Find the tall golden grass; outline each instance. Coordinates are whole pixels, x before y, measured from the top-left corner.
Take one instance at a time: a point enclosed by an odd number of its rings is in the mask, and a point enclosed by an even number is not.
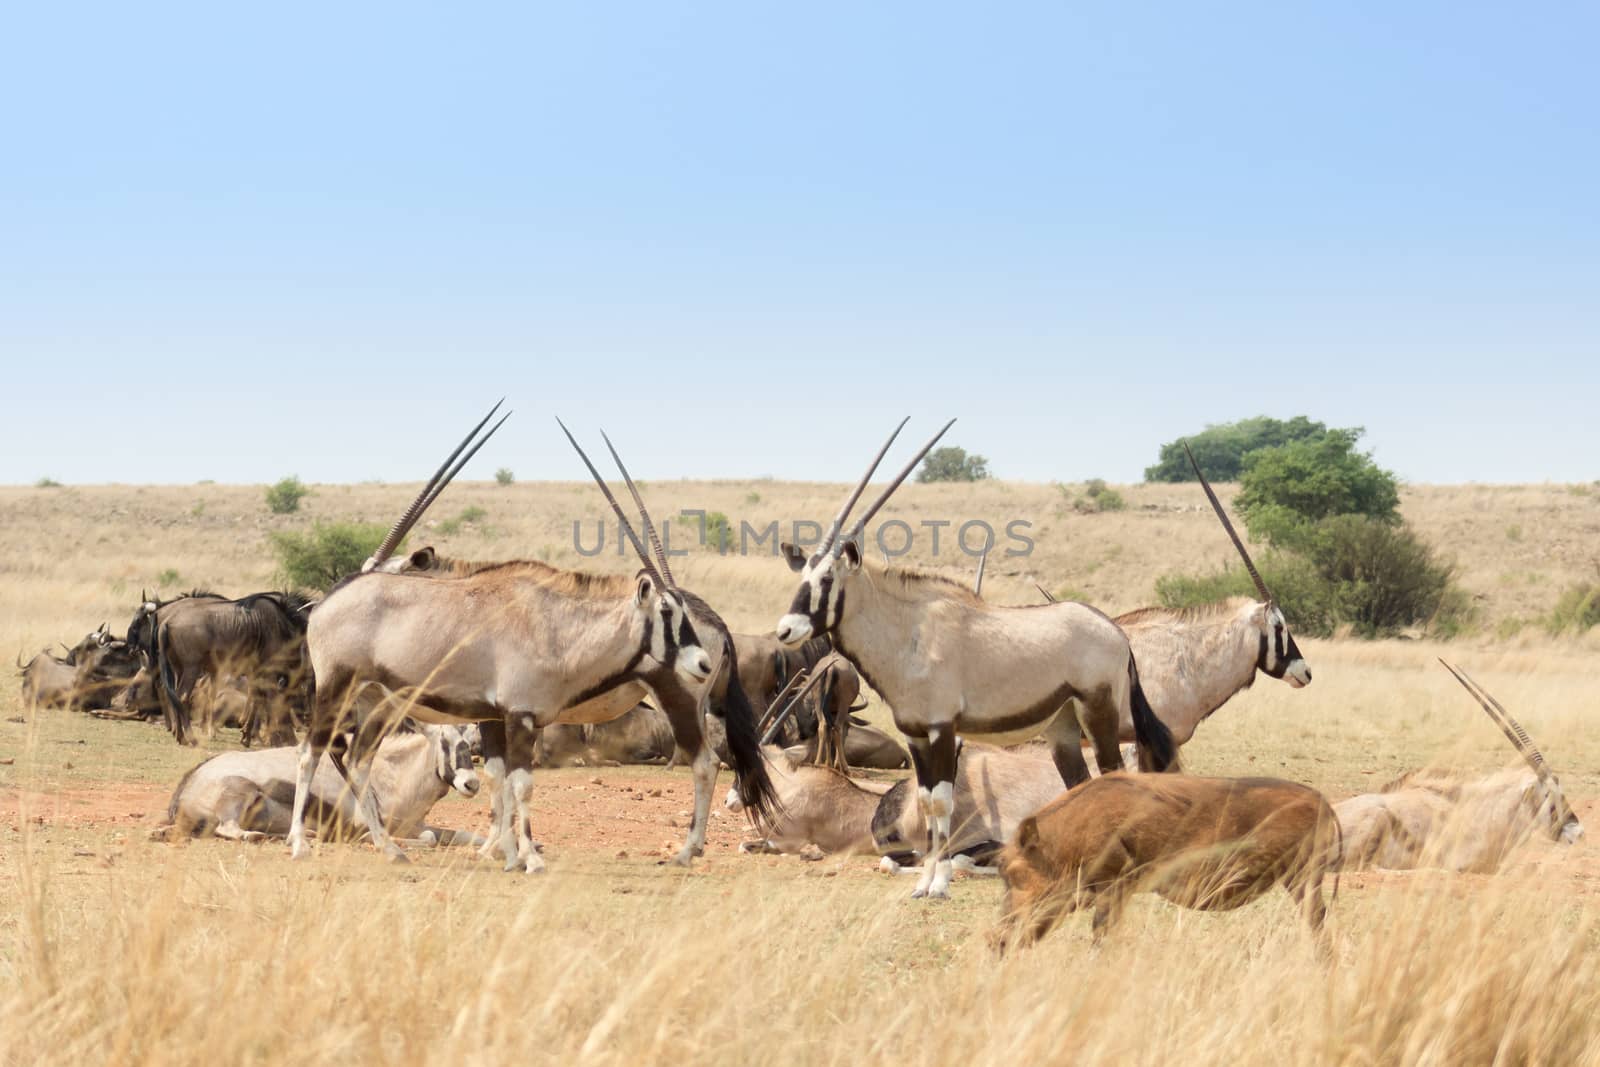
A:
[[[0,1063],[513,1062],[715,1062],[1456,1064],[1600,1062],[1599,868],[1588,847],[1529,842],[1500,875],[1347,874],[1330,915],[1336,959],[1321,965],[1298,912],[1281,893],[1229,914],[1194,914],[1142,896],[1098,951],[1080,915],[1035,949],[998,962],[982,937],[997,917],[999,885],[962,878],[950,903],[912,903],[909,881],[875,874],[869,862],[741,857],[715,849],[689,874],[578,841],[549,842],[550,874],[530,880],[456,853],[415,851],[411,867],[390,867],[365,847],[320,846],[311,862],[292,865],[281,846],[157,845],[125,821],[84,825],[57,818],[65,793],[172,780],[199,757],[149,728],[52,713],[28,717],[12,688],[1,697],[0,834]],[[1512,641],[1304,642],[1316,682],[1303,692],[1264,679],[1201,727],[1184,758],[1195,773],[1275,775],[1312,783],[1337,800],[1425,763],[1478,772],[1504,766],[1513,754],[1434,657],[1457,659],[1520,717],[1554,763],[1580,816],[1593,815],[1600,741],[1592,725],[1595,639],[1553,641],[1525,634]],[[104,618],[122,626],[141,587],[176,569],[175,588],[208,583],[234,594],[272,583],[265,533],[317,517],[388,520],[410,495],[399,487],[319,487],[304,517],[268,517],[257,487],[0,489],[7,544],[0,594],[0,639],[19,649],[80,635]],[[1033,518],[1039,550],[1028,559],[991,559],[986,592],[996,600],[1033,600],[1032,582],[1085,592],[1113,611],[1147,602],[1157,573],[1223,564],[1230,551],[1193,487],[1133,487],[1127,513],[1089,517],[1062,511],[1053,487],[1001,485],[908,488],[894,506],[900,518]],[[1584,534],[1600,506],[1561,487],[1433,489],[1407,490],[1406,513],[1462,561],[1464,580],[1508,618],[1586,570]],[[480,505],[488,525],[435,541],[448,553],[479,557],[537,554],[573,566],[570,521],[598,517],[592,486],[453,487],[438,517]],[[792,575],[777,561],[697,552],[673,568],[739,629],[768,629],[794,589]],[[657,512],[699,506],[749,520],[830,515],[839,487],[761,483],[651,483],[645,493]],[[1536,582],[1501,583],[1503,573],[1541,575]]]

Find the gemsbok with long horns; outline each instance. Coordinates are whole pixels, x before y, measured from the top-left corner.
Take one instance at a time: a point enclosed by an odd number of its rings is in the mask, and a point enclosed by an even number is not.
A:
[[[721,664],[702,644],[697,625],[705,604],[677,587],[642,499],[628,480],[657,559],[653,562],[614,496],[569,433],[644,567],[632,578],[561,571],[530,560],[489,567],[446,580],[384,571],[384,564],[405,533],[464,462],[449,466],[489,419],[485,418],[439,469],[360,574],[337,585],[312,614],[307,638],[317,687],[311,727],[300,753],[302,787],[339,726],[353,719],[355,731],[346,762],[341,760],[375,843],[394,859],[404,854],[385,834],[364,784],[372,750],[394,716],[403,712],[426,721],[480,723],[486,771],[501,783],[499,837],[509,870],[540,871],[545,867],[528,834],[534,741],[547,724],[607,721],[624,713],[638,701],[622,691],[637,685],[674,713],[675,732],[695,742],[696,820],[677,862],[686,864],[702,850],[717,763],[698,733],[702,702],[712,695],[727,707],[730,738],[737,734],[750,759],[734,765],[741,790],[758,816],[773,795],[755,748],[753,713],[738,686],[725,626],[719,631]],[[290,839],[295,855],[306,853],[298,788]]]
[[[1464,686],[1528,764],[1528,770],[1508,770],[1473,779],[1427,771],[1405,774],[1376,793],[1358,795],[1333,805],[1345,837],[1344,863],[1347,868],[1412,869],[1422,867],[1493,874],[1515,848],[1539,831],[1554,842],[1571,845],[1581,839],[1585,830],[1566,800],[1559,780],[1521,725],[1496,700],[1459,669],[1441,660],[1448,671]]]
[[[1087,729],[1102,771],[1122,769],[1117,727],[1126,715],[1134,724],[1141,769],[1166,771],[1175,758],[1171,737],[1147,702],[1127,637],[1104,613],[1075,602],[1009,608],[984,602],[964,585],[940,576],[867,563],[860,542],[869,521],[953,423],[952,419],[907,464],[847,531],[845,521],[905,422],[895,429],[845,501],[823,541],[809,557],[793,545],[782,546],[792,569],[800,573],[800,587],[776,630],[779,640],[791,646],[825,633],[891,707],[895,725],[908,739],[929,834],[926,861],[913,897],[947,897],[952,868],[944,847],[950,834],[957,756],[956,733],[987,740],[1018,741],[1042,733],[1051,741],[1054,760],[1065,785],[1072,786],[1090,778],[1082,752],[1082,734]]]
[[[1282,680],[1296,690],[1310,684],[1313,675],[1290,631],[1283,612],[1263,580],[1222,505],[1190,453],[1190,462],[1221,524],[1237,550],[1260,598],[1235,597],[1213,604],[1189,608],[1144,607],[1116,616],[1113,620],[1127,635],[1140,668],[1140,677],[1151,705],[1172,735],[1176,747],[1188,743],[1199,724],[1239,692],[1253,685],[1258,674]],[[1120,739],[1131,742],[1136,736],[1131,716],[1120,723]]]

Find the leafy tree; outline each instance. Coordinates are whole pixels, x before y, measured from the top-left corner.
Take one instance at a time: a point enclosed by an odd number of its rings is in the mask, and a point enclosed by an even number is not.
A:
[[[302,499],[312,491],[292,475],[283,478],[273,485],[267,488],[265,496],[268,508],[274,514],[287,514],[296,512],[299,508]]]
[[[503,486],[509,486],[513,484],[514,480],[513,470],[503,467],[496,470],[494,477],[498,485]]]
[[[344,522],[328,523],[317,522],[309,532],[284,531],[271,534],[271,539],[284,579],[294,588],[326,590],[341,578],[356,572],[382,541],[387,531],[382,524]]]
[[[1400,523],[1398,481],[1392,473],[1377,466],[1368,453],[1356,451],[1361,429],[1335,429],[1316,439],[1307,439],[1249,453],[1241,479],[1241,492],[1234,501],[1252,534],[1283,547],[1293,548],[1313,534],[1314,525],[1333,516],[1360,515],[1391,526]]]
[[[1186,439],[1208,479],[1214,482],[1237,480],[1244,467],[1244,456],[1259,449],[1277,447],[1295,441],[1320,437],[1329,432],[1326,425],[1301,415],[1285,421],[1263,416],[1207,426],[1203,431],[1165,444],[1160,448],[1158,464],[1145,469],[1144,477],[1147,482],[1189,482],[1195,479],[1183,446]]]
[[[960,446],[944,446],[929,452],[916,476],[917,482],[970,482],[992,478],[986,457],[975,454],[970,455]]]

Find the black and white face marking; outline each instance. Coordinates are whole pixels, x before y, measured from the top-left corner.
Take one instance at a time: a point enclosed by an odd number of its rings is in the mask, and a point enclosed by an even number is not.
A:
[[[1281,609],[1275,604],[1266,604],[1262,618],[1263,629],[1257,668],[1269,676],[1286,681],[1294,688],[1301,688],[1311,683],[1312,674],[1293,638]]]
[[[439,726],[433,729],[436,748],[436,772],[440,779],[457,791],[468,797],[476,796],[481,784],[472,760],[472,746],[478,727]]]
[[[680,594],[673,590],[663,589],[657,590],[653,579],[648,574],[640,573],[635,605],[650,612],[646,625],[649,655],[659,663],[673,667],[677,672],[694,681],[703,681],[710,677],[712,667],[711,658],[702,646]]]
[[[844,600],[844,579],[859,569],[861,561],[859,543],[847,540],[837,553],[817,554],[807,558],[795,546],[785,543],[782,547],[791,569],[801,574],[801,582],[788,612],[777,622],[776,635],[781,644],[794,648],[813,637],[831,632],[841,620]]]

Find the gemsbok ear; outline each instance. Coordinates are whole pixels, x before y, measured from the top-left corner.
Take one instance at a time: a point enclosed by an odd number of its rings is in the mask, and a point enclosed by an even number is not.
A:
[[[641,573],[638,577],[635,600],[636,605],[642,607],[648,602],[654,590],[654,582],[648,574]]]
[[[807,556],[798,546],[788,542],[782,542],[780,548],[792,571],[799,572],[803,570],[807,561]]]
[[[420,570],[429,570],[433,568],[436,557],[436,549],[432,546],[427,546],[411,553],[409,560],[413,569]]]
[[[844,543],[840,552],[840,557],[850,569],[859,568],[862,560],[860,541],[852,540]]]

